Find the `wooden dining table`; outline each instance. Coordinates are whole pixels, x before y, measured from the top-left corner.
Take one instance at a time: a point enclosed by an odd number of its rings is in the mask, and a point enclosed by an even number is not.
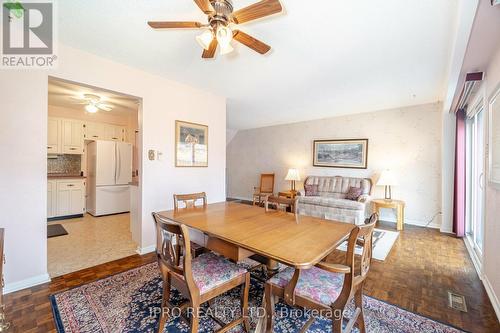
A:
[[[193,229],[201,231],[206,237],[205,247],[221,254],[235,261],[241,260],[254,254],[267,258],[272,262],[276,261],[298,269],[308,269],[317,264],[347,239],[354,225],[346,223],[305,216],[295,216],[291,213],[273,210],[267,212],[261,207],[248,205],[236,202],[220,202],[197,207],[159,212],[160,216],[171,221],[183,224]],[[257,332],[262,331],[262,326],[260,321]]]

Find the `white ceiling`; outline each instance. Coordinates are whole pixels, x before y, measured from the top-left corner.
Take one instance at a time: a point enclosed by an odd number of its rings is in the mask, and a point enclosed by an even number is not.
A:
[[[136,98],[102,89],[79,84],[63,80],[53,78],[49,78],[48,87],[48,104],[51,105],[72,109],[78,112],[85,112],[85,105],[80,103],[82,103],[84,94],[93,94],[98,96],[101,98],[101,102],[112,107],[111,111],[98,110],[98,111],[109,115],[120,116],[127,116],[138,113],[140,100]]]
[[[241,29],[274,47],[269,54],[262,56],[239,44],[234,53],[214,60],[201,60],[202,51],[195,40],[198,30],[154,31],[145,24],[149,20],[198,20],[205,23],[206,18],[191,0],[86,0],[86,1],[58,1],[59,37],[64,44],[81,49],[228,97],[228,127],[235,129],[251,128],[432,102],[442,100],[446,84],[446,72],[449,66],[451,47],[456,25],[457,0],[440,1],[430,0],[394,0],[372,1],[319,0],[313,1],[281,0],[285,13],[243,25]],[[257,0],[234,0],[234,8],[239,9]]]

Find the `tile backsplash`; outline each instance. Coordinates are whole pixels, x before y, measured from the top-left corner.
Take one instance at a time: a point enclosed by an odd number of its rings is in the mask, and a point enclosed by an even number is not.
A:
[[[47,169],[49,174],[57,173],[58,174],[79,175],[81,171],[81,155],[66,155],[57,155],[57,158],[47,158],[48,167]]]

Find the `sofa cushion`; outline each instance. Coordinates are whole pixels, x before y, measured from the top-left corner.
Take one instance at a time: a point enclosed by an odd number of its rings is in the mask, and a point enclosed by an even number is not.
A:
[[[350,187],[344,199],[357,201],[360,196],[361,196],[363,191],[361,188],[355,187]]]
[[[308,184],[304,185],[305,195],[306,196],[318,196],[318,185],[306,185]]]
[[[299,204],[307,204],[328,207],[332,207],[344,209],[359,210],[364,210],[365,206],[364,203],[356,201],[349,200],[336,198],[332,197],[318,196],[307,196],[303,197],[299,197]]]

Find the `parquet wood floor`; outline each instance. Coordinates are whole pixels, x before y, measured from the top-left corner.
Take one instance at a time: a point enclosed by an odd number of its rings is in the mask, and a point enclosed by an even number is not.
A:
[[[436,230],[410,226],[407,225],[394,246],[385,262],[374,261],[365,286],[365,294],[372,296],[412,311],[475,333],[500,332],[500,326],[483,286],[469,258],[463,241],[440,233]],[[148,263],[156,260],[152,253],[142,256],[136,255],[55,278],[52,282],[6,295],[5,299],[7,319],[13,324],[10,332],[55,332],[49,295]],[[469,312],[463,313],[447,307],[447,293],[448,289],[465,295]],[[328,261],[336,261],[342,256],[342,252],[337,251],[328,257]],[[395,225],[381,223],[379,227],[393,229]]]

